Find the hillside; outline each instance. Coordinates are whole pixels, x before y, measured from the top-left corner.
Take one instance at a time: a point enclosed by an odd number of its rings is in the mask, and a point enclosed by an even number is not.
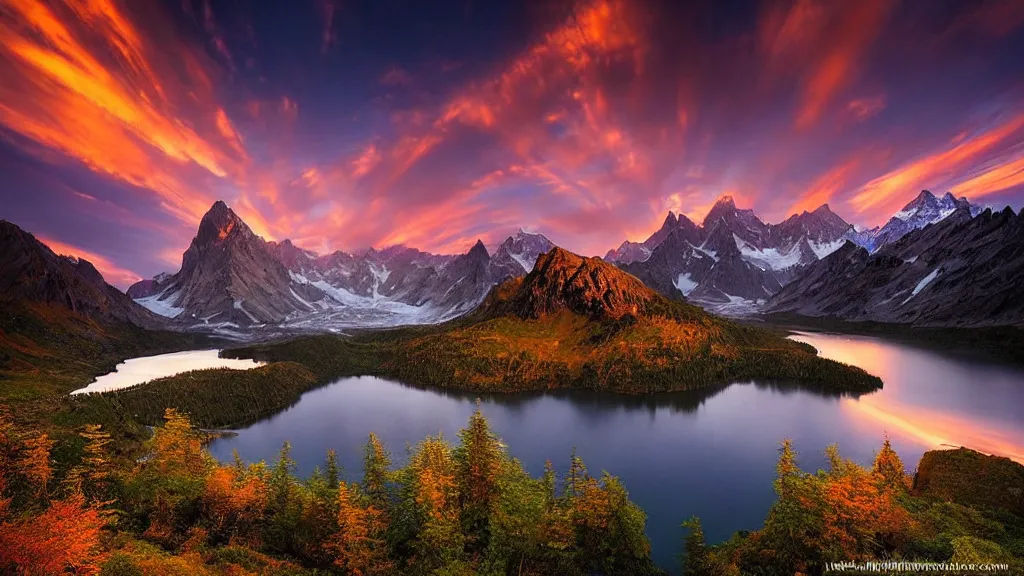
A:
[[[94,376],[110,370],[117,362],[133,356],[195,347],[203,337],[155,330],[163,321],[104,280],[94,266],[86,260],[56,254],[31,234],[6,221],[0,221],[0,251],[4,256],[0,264],[0,401],[31,400],[64,393],[88,383]]]

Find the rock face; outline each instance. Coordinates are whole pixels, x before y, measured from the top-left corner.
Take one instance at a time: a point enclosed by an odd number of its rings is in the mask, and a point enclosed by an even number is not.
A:
[[[292,245],[271,245],[258,236],[223,202],[216,202],[203,217],[195,237],[183,256],[181,270],[160,282],[154,279],[148,291],[160,291],[139,301],[171,317],[185,319],[189,322],[238,327],[282,321],[294,314],[316,310],[307,299],[317,300],[323,297],[323,293],[310,286],[302,287],[305,297],[293,289],[289,271],[278,257],[283,255],[292,260],[301,258]],[[146,292],[145,287],[137,284],[128,290],[137,294]]]
[[[536,318],[565,311],[593,318],[620,318],[627,315],[635,316],[645,313],[648,307],[662,298],[636,278],[598,258],[584,258],[557,247],[539,257],[534,269],[520,281],[503,284],[496,293],[506,289],[509,293],[492,295],[481,309],[485,317],[513,314],[522,318]]]
[[[1024,323],[1024,299],[1020,295],[1019,279],[1024,277],[1024,217],[1008,208],[1000,212],[986,211],[972,218],[971,207],[961,205],[939,222],[917,229],[871,253],[851,242],[806,270],[800,278],[787,285],[768,302],[765,312],[786,312],[809,316],[828,316],[857,321],[866,320],[936,326],[1017,325]]]
[[[138,305],[116,288],[107,284],[93,265],[87,260],[56,254],[32,235],[12,223],[0,220],[0,292],[0,303],[32,302],[64,306],[76,313],[96,320],[125,322],[148,328],[159,327],[161,319]]]

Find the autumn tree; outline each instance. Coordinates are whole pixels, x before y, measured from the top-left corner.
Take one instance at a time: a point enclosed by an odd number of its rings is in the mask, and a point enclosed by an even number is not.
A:
[[[7,573],[46,576],[53,574],[97,574],[105,556],[102,549],[100,535],[108,520],[107,515],[96,506],[88,504],[84,496],[76,491],[65,499],[52,501],[47,509],[37,516],[28,516],[13,522],[0,525],[0,571]]]
[[[886,435],[883,444],[882,449],[877,453],[873,464],[872,471],[882,485],[891,488],[901,491],[906,490],[906,473],[903,463],[891,445],[888,435]]]
[[[362,503],[363,498],[356,488],[340,481],[337,491],[337,533],[327,542],[327,548],[335,554],[334,563],[353,576],[377,576],[393,573],[393,566],[388,557],[387,545],[382,535],[386,527],[381,510],[368,503]]]
[[[217,466],[207,478],[203,498],[204,511],[210,522],[210,534],[215,542],[230,542],[258,546],[260,542],[260,528],[265,519],[269,500],[268,475],[264,465],[260,463],[246,468],[235,466]]]
[[[418,445],[413,453],[406,473],[410,502],[418,519],[418,530],[413,545],[418,559],[413,572],[430,573],[460,560],[464,545],[464,537],[460,529],[459,488],[456,479],[457,467],[451,446],[440,437],[429,437]]]
[[[24,477],[36,497],[42,497],[46,495],[49,482],[52,478],[53,474],[50,457],[51,452],[54,442],[44,433],[32,436],[24,440],[22,448],[17,465],[18,472]]]
[[[166,409],[164,418],[165,424],[154,429],[153,436],[146,444],[150,455],[140,461],[128,481],[126,496],[133,505],[137,521],[147,526],[144,533],[147,537],[162,543],[176,545],[184,539],[188,530],[198,518],[206,482],[206,477],[213,465],[212,457],[203,450],[203,436],[193,428],[187,416],[172,409]]]

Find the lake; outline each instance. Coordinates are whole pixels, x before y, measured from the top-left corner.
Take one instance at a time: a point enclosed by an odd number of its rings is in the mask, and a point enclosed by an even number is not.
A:
[[[336,449],[350,480],[361,477],[361,449],[370,431],[380,435],[399,464],[404,460],[405,445],[439,432],[452,441],[472,413],[477,396],[493,428],[533,476],[540,476],[547,458],[564,472],[573,446],[594,475],[605,469],[623,479],[632,499],[646,511],[655,560],[665,568],[676,569],[683,531],[678,525],[692,514],[702,518],[708,541],[719,542],[737,530],[759,528],[774,497],[772,483],[779,440],[792,437],[802,468],[812,471],[824,466],[824,448],[837,441],[844,456],[869,465],[886,432],[908,468],[912,469],[924,451],[945,445],[962,445],[1024,461],[1024,369],[946,356],[936,352],[870,337],[802,333],[793,338],[815,345],[823,356],[860,366],[884,380],[884,390],[857,398],[821,395],[789,386],[742,383],[695,392],[636,397],[580,391],[493,396],[425,390],[373,377],[346,378],[303,395],[298,403],[272,417],[237,431],[239,435],[214,441],[210,450],[218,459],[229,462],[235,449],[246,461],[273,460],[285,439],[293,442],[293,456],[304,476],[322,462],[327,449]]]
[[[113,371],[99,377],[87,386],[70,393],[75,394],[107,392],[130,387],[157,379],[195,370],[219,368],[243,370],[255,368],[264,365],[262,363],[244,359],[219,358],[220,349],[184,351],[130,359],[116,365]]]

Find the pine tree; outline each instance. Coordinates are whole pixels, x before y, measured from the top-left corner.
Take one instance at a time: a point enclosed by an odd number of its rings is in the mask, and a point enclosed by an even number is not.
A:
[[[327,483],[332,489],[339,484],[341,476],[341,470],[337,458],[337,454],[335,450],[329,449],[326,454],[325,473]]]
[[[483,550],[489,541],[489,518],[498,494],[498,479],[501,469],[503,454],[499,441],[490,430],[487,420],[481,413],[478,400],[476,411],[470,418],[467,428],[459,432],[461,442],[455,453],[457,465],[457,481],[459,489],[459,505],[462,511],[463,528],[470,540],[472,548]]]
[[[387,510],[389,497],[388,488],[391,475],[391,456],[375,434],[371,433],[364,449],[364,470],[363,491],[370,499],[374,506],[381,510]]]
[[[891,445],[888,435],[886,435],[881,449],[876,456],[873,465],[873,472],[880,480],[883,485],[887,487],[902,490],[906,488],[905,478],[906,474],[904,466],[901,460]]]
[[[83,431],[78,435],[87,441],[83,449],[83,457],[80,464],[72,467],[65,479],[65,484],[75,489],[79,489],[95,498],[100,499],[104,498],[113,470],[113,464],[110,459],[108,447],[111,441],[110,435],[103,431],[100,425],[89,424],[85,426]]]
[[[715,576],[710,570],[709,554],[701,522],[697,517],[693,516],[681,525],[688,530],[684,545],[685,553],[682,572],[684,576]]]

